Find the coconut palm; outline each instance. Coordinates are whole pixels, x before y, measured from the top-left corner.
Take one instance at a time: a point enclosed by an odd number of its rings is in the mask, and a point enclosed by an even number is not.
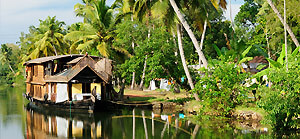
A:
[[[147,1],[149,0],[136,0],[134,4],[133,12],[141,22],[145,21],[149,29],[148,30],[148,40],[150,37],[150,27],[151,9],[153,2],[154,4],[153,0]],[[144,81],[146,68],[147,66],[147,56],[146,54],[143,71],[139,88],[142,89]]]
[[[114,4],[113,4],[116,8],[118,12],[115,23],[117,23],[121,21],[121,20],[129,17],[130,14],[130,18],[132,22],[134,21],[133,8],[134,8],[135,0],[116,0]],[[136,75],[134,71],[132,74],[132,78],[131,89],[134,89],[135,83],[135,75]],[[134,53],[134,50],[135,44],[133,39],[132,42],[132,46],[131,44],[133,51]],[[132,55],[134,55],[133,53]]]
[[[173,0],[169,0],[171,5],[173,8],[179,20],[187,32],[192,41],[197,52],[200,58],[203,63],[204,67],[208,68],[207,67],[208,64],[206,59],[202,51],[201,50],[197,40],[189,25],[184,17],[184,16],[180,11],[175,1]]]
[[[133,14],[134,8],[133,10],[134,6],[134,5],[136,1],[134,0],[116,0],[112,6],[113,8],[114,6],[114,8],[118,14],[116,16],[115,22],[118,23],[123,19],[129,17],[133,21],[134,16]]]
[[[40,20],[40,24],[37,28],[33,26],[30,27],[34,35],[30,38],[33,42],[31,46],[30,50],[33,50],[30,53],[29,58],[33,59],[44,56],[56,55],[61,54],[65,54],[66,52],[67,47],[63,39],[65,32],[63,25],[65,25],[65,23],[57,20],[55,16],[54,17],[50,17],[48,16],[46,20]]]
[[[273,3],[272,0],[267,0],[268,3],[272,9],[276,14],[277,16],[280,20],[283,25],[286,26],[286,30],[287,30],[294,43],[298,48],[300,45],[292,30],[291,29],[288,24],[284,22],[284,20],[278,10]]]
[[[75,49],[80,51],[81,52],[91,52],[95,54],[99,52],[102,56],[106,57],[110,56],[109,55],[108,49],[110,41],[112,37],[109,33],[109,28],[113,20],[113,9],[110,7],[106,5],[106,0],[101,0],[87,1],[88,0],[84,1],[85,5],[79,3],[74,6],[77,16],[80,16],[84,18],[84,23],[81,24],[79,30],[77,31],[73,31],[67,34],[64,39],[67,40],[72,41],[71,49]]]

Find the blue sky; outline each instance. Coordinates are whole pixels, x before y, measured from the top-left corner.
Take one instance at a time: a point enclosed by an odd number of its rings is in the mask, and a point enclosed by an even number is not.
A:
[[[0,0],[0,44],[7,43],[16,43],[19,39],[21,31],[22,32],[28,33],[28,27],[32,25],[37,26],[39,23],[39,19],[45,20],[47,16],[56,16],[59,21],[64,21],[68,25],[77,22],[82,21],[82,19],[75,16],[74,9],[74,5],[81,2],[81,0]],[[233,16],[237,14],[240,6],[243,4],[243,0],[232,0],[232,8]],[[115,0],[107,0],[108,5],[111,5]],[[225,15],[229,18],[229,13],[225,11]]]

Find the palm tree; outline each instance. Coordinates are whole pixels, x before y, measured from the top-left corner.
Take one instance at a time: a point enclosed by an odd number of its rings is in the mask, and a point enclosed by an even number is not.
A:
[[[194,45],[195,49],[196,49],[199,56],[203,63],[204,67],[208,68],[207,67],[208,64],[206,59],[203,53],[200,48],[197,40],[195,36],[190,28],[190,27],[184,17],[182,13],[180,12],[178,7],[174,0],[170,0],[170,3],[174,10],[179,20],[184,27],[192,41]]]
[[[192,41],[197,52],[200,58],[203,63],[203,64],[206,69],[208,64],[206,59],[203,53],[200,48],[197,40],[189,25],[185,19],[183,14],[180,11],[177,5],[174,0],[169,0],[171,5],[173,8],[179,20],[187,32]],[[224,8],[226,8],[226,1],[224,0],[220,0],[219,5]],[[211,0],[213,5],[217,8],[219,6],[216,4],[216,0]]]
[[[106,5],[106,0],[99,0],[89,1],[85,0],[85,5],[79,4],[79,3],[74,6],[77,16],[80,16],[84,18],[84,22],[80,27],[78,31],[73,31],[67,34],[64,39],[67,40],[72,41],[71,49],[77,48],[76,49],[76,50],[80,50],[82,52],[90,52],[95,53],[99,52],[102,56],[107,57],[109,56],[109,44],[112,37],[110,34],[110,32],[109,28],[113,20],[113,9],[110,7]]]
[[[116,5],[118,12],[119,12],[116,18],[116,23],[123,18],[126,18],[129,14],[130,16],[132,23],[134,19],[133,10],[135,2],[135,0],[116,0],[114,4],[115,5]],[[131,90],[132,89],[134,89],[135,83],[135,75],[136,75],[134,71],[132,74]],[[134,49],[135,45],[134,40],[132,40],[132,46],[131,44],[133,51],[134,54]],[[134,55],[133,53],[132,55]]]
[[[186,75],[188,80],[189,86],[190,84],[191,89],[194,89],[194,85],[190,74],[187,66],[185,58],[183,49],[182,45],[182,41],[181,34],[180,26],[181,25],[177,24],[177,33],[178,43],[180,55],[184,69]],[[197,101],[199,101],[200,100],[197,94],[195,92],[194,96]]]
[[[286,30],[287,30],[294,43],[296,46],[297,47],[299,47],[300,45],[297,39],[291,29],[288,24],[284,22],[284,20],[278,10],[273,3],[272,0],[267,0],[268,3],[272,9],[277,15],[277,16],[280,20],[283,25],[286,26]]]
[[[150,33],[151,27],[150,23],[151,17],[151,8],[153,3],[152,0],[136,0],[135,4],[134,5],[134,13],[140,21],[146,20],[146,23],[149,29],[148,30],[148,40],[149,40],[151,32]],[[144,81],[146,68],[147,66],[147,56],[146,54],[144,65],[143,71],[140,83],[139,88],[142,89]]]
[[[287,41],[286,26],[287,26],[286,19],[286,0],[284,0],[284,30],[285,44],[285,54],[286,68],[287,73],[288,71],[288,53],[287,50],[288,52],[287,47]]]
[[[34,59],[38,57],[45,56],[56,55],[61,54],[65,54],[66,52],[65,50],[67,49],[66,45],[63,39],[65,32],[63,25],[65,25],[65,23],[57,20],[55,16],[54,17],[50,17],[48,16],[46,20],[40,20],[40,24],[37,28],[33,26],[29,27],[32,31],[33,35],[29,37],[30,41],[33,41],[31,45],[29,58]]]

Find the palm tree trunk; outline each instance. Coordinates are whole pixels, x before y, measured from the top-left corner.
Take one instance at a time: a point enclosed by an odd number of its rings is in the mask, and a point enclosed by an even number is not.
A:
[[[144,78],[145,78],[145,74],[147,63],[147,56],[146,54],[144,65],[142,76],[141,81],[139,87],[142,91],[143,87],[142,89],[143,86]],[[150,33],[151,35],[150,31],[151,32],[149,27],[148,34],[148,42],[150,39]]]
[[[139,87],[141,90],[143,88],[143,84],[145,76],[145,74],[147,63],[147,56],[146,54],[144,65],[143,72],[141,80]]]
[[[176,4],[174,0],[169,0],[171,5],[173,8],[177,16],[187,32],[193,43],[195,48],[196,49],[198,54],[200,58],[203,63],[203,64],[206,69],[208,64],[206,59],[203,53],[200,48],[197,40],[194,34],[190,28],[190,27],[187,22],[184,18],[183,14],[179,11],[179,9]]]
[[[195,138],[198,132],[200,126],[197,124],[194,129],[193,133],[192,134],[192,139],[196,139]]]
[[[132,78],[131,89],[134,89],[135,83],[135,72],[132,73]],[[135,45],[133,39],[132,42],[132,48],[134,52],[134,49]],[[131,15],[131,20],[133,23],[133,15]]]
[[[174,32],[173,30],[172,33],[174,45],[176,48],[176,38],[175,40],[176,36]],[[175,50],[175,55],[177,58],[178,54],[178,51]],[[176,62],[177,62],[177,61],[176,60]]]
[[[275,12],[282,23],[284,25],[286,25],[286,28],[295,45],[298,47],[300,46],[299,43],[294,34],[288,25],[284,23],[283,19],[281,15],[277,9],[274,5],[272,1],[273,0],[267,0],[268,3],[273,10]]]
[[[131,88],[133,91],[135,84],[135,72],[132,73],[132,79]]]
[[[230,12],[229,10],[230,14],[229,12],[230,16],[230,20],[233,31],[235,31],[234,24],[232,17],[232,11],[231,4],[231,0],[229,0],[229,8]]]
[[[203,43],[204,41],[205,35],[207,24],[207,18],[205,21],[203,30],[200,43],[200,47],[201,51],[203,47]],[[201,67],[201,60],[199,57],[199,67]],[[208,18],[208,13],[207,16]]]
[[[181,36],[180,26],[179,24],[175,25],[177,26],[177,31],[178,41],[179,51],[180,55],[184,70],[188,80],[189,86],[190,84],[191,89],[195,89],[194,88],[193,82],[188,69],[185,58],[184,53],[184,49],[183,51]],[[194,94],[195,99],[198,101],[200,101],[200,99],[199,99],[197,94]]]
[[[287,39],[286,26],[287,26],[286,19],[286,0],[284,0],[284,29],[285,43],[285,54],[286,68],[287,73],[288,71],[288,60],[287,45]]]

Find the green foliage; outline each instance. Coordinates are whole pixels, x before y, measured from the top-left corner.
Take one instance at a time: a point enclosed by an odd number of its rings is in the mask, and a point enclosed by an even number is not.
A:
[[[288,69],[288,73],[285,68],[286,63],[284,61],[285,55],[283,48],[277,61],[270,59],[266,59],[270,62],[271,68],[266,69],[256,74],[255,77],[259,78],[264,75],[268,75],[268,79],[271,83],[271,88],[267,87],[264,85],[259,86],[258,95],[262,97],[258,102],[258,106],[264,109],[268,114],[266,118],[267,123],[271,124],[275,131],[284,131],[299,128],[299,120],[297,120],[300,112],[300,106],[299,108],[300,100],[300,79],[298,76],[300,67],[299,62],[299,57],[298,53],[299,49],[295,49],[292,53],[288,52],[289,63],[288,65],[289,71]]]
[[[149,28],[141,24],[129,21],[124,23],[124,25],[121,24],[117,26],[116,33],[116,37],[114,45],[124,45],[122,46],[132,53],[132,56],[127,58],[123,64],[117,66],[117,74],[120,77],[125,78],[128,84],[131,80],[132,71],[136,73],[136,81],[139,81],[141,78],[144,65],[146,57],[147,55],[147,60],[145,76],[145,83],[148,84],[152,79],[159,78],[174,79],[179,81],[179,77],[182,77],[184,73],[183,72],[181,63],[176,61],[180,61],[179,57],[174,55],[176,50],[177,52],[172,36],[168,33],[164,27],[158,27],[150,30],[151,33],[150,38],[147,37]],[[129,38],[134,38],[135,49],[132,48],[132,39]]]
[[[114,38],[113,30],[114,26],[113,9],[114,6],[111,7],[106,5],[106,0],[95,0],[91,1],[87,1],[83,4],[78,3],[74,7],[76,15],[84,18],[84,22],[72,26],[77,28],[73,31],[71,31],[63,38],[71,43],[71,50],[76,53],[82,53],[87,52],[93,55],[104,56],[102,57],[112,58],[121,54],[127,53],[127,51],[121,47],[112,46],[112,42]]]
[[[214,45],[218,47],[220,50],[222,47],[226,47],[226,43],[229,43],[230,39],[232,38],[230,34],[232,33],[232,29],[230,27],[230,22],[226,20],[225,22],[223,17],[222,16],[211,20],[210,26],[207,30],[205,36],[203,48],[203,51],[205,55],[210,57],[213,58],[217,58],[218,55],[216,53],[214,48]],[[225,34],[226,34],[228,41],[226,39]],[[200,37],[200,32],[199,35]]]
[[[246,47],[243,51],[242,47],[245,47],[243,42],[237,42],[233,43],[235,47],[234,47],[229,50],[225,47],[222,47],[221,51],[216,45],[213,45],[213,47],[217,53],[221,61],[232,62],[237,62],[239,64],[249,61],[253,59],[253,57],[246,57],[248,53],[249,53],[253,46]],[[237,48],[236,48],[237,46],[235,45],[244,45]]]
[[[196,84],[192,92],[199,94],[199,98],[203,100],[202,104],[205,109],[203,109],[203,112],[213,114],[225,116],[229,116],[235,107],[242,104],[247,98],[248,93],[252,88],[243,87],[242,82],[249,78],[249,73],[241,73],[241,67],[237,66],[233,63],[225,63],[221,62],[210,69],[203,72],[205,73],[203,76],[199,77],[200,79]]]
[[[288,73],[284,68],[276,69],[274,68],[270,70],[268,75],[269,79],[272,83],[271,89],[265,86],[261,86],[259,89],[259,94],[262,98],[258,102],[258,106],[263,109],[269,114],[265,117],[267,118],[267,123],[271,124],[275,131],[285,131],[299,128],[300,123],[298,118],[300,111],[300,86],[299,69],[299,65],[292,68],[290,68]]]
[[[66,33],[66,31],[64,28],[65,23],[57,20],[55,16],[53,17],[49,17],[49,16],[44,20],[40,20],[39,19],[40,23],[38,27],[32,26],[29,27],[29,34],[26,34],[22,33],[20,39],[20,45],[25,51],[24,60],[33,59],[46,56],[60,55],[65,54],[68,52],[68,48],[63,38]]]
[[[16,45],[12,44],[3,44],[1,45],[0,56],[0,82],[1,84],[5,84],[12,85],[16,80],[16,76],[18,76],[22,75],[23,71],[21,60],[21,52],[20,48]]]
[[[240,8],[240,10],[236,16],[235,17],[235,23],[237,23],[237,26],[241,26],[250,29],[255,26],[257,18],[257,16],[256,16],[259,11],[259,8],[262,6],[254,1],[256,0],[244,0],[245,2]]]
[[[268,4],[267,1],[260,1],[262,2],[262,6],[259,10],[258,14],[256,15],[258,19],[257,23],[260,29],[256,29],[257,33],[257,34],[252,35],[262,39],[265,38],[265,34],[267,33],[269,38],[269,42],[272,53],[276,54],[281,51],[281,45],[284,41],[284,29],[283,25],[275,13],[272,9]],[[300,39],[299,36],[299,26],[300,20],[299,16],[300,12],[299,10],[297,10],[298,5],[300,5],[300,1],[298,0],[288,0],[290,1],[286,1],[287,13],[287,24],[288,24],[298,40]],[[282,16],[283,18],[283,9],[284,3],[283,5],[283,0],[273,0],[274,6],[278,9]],[[295,50],[295,46],[292,42],[291,38],[289,36],[288,39],[288,46],[291,46]]]

